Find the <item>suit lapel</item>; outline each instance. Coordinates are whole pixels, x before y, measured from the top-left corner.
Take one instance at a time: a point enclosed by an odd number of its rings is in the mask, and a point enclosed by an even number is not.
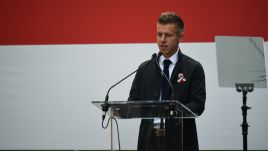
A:
[[[184,59],[183,55],[179,49],[178,54],[178,59],[177,63],[176,63],[172,73],[171,76],[170,80],[172,84],[173,82],[174,84],[174,79],[175,81],[178,77],[178,73],[181,72],[182,68],[182,64],[183,64],[185,57]]]

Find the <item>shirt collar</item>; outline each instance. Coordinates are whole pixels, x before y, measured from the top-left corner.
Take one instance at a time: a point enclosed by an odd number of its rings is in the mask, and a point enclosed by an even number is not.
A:
[[[175,51],[177,52],[170,57],[171,58],[165,58],[162,54],[159,59],[159,63],[162,65],[165,59],[169,59],[172,63],[173,64],[175,65],[177,63],[178,59],[178,51]]]

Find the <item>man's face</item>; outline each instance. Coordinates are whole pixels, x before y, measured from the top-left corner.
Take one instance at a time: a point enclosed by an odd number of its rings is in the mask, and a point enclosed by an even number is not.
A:
[[[157,41],[160,52],[162,52],[163,56],[167,58],[171,57],[178,49],[178,45],[183,35],[182,33],[178,33],[178,32],[177,28],[175,24],[161,24],[157,23]]]

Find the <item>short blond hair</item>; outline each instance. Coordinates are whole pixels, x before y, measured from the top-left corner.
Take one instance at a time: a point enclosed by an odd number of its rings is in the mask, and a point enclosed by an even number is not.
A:
[[[178,32],[183,32],[184,28],[184,23],[180,16],[179,17],[176,13],[172,12],[163,12],[160,16],[158,20],[158,23],[161,24],[165,25],[166,24],[175,24],[177,26],[178,30]]]

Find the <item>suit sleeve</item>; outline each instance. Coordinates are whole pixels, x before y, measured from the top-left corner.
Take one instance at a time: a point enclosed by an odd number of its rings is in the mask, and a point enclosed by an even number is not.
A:
[[[203,113],[205,106],[206,94],[205,77],[205,76],[203,68],[200,63],[198,63],[193,72],[191,84],[190,89],[190,99],[186,106],[195,113],[196,113],[199,115],[201,115]]]

